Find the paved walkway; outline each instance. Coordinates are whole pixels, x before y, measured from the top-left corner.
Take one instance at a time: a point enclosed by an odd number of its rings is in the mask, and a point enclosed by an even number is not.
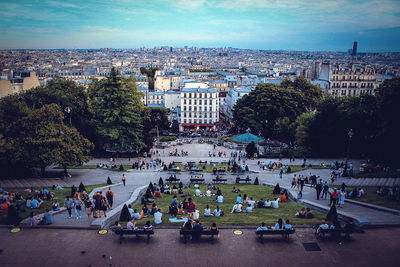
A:
[[[117,236],[111,232],[102,236],[93,231],[49,229],[24,229],[18,233],[12,233],[7,229],[2,228],[0,232],[0,261],[2,267],[27,266],[33,267],[40,266],[132,266],[139,262],[141,266],[219,266],[223,267],[250,266],[325,266],[329,267],[366,266],[398,266],[400,255],[398,251],[398,241],[400,237],[400,228],[366,230],[365,234],[354,234],[351,239],[340,244],[336,241],[316,241],[312,230],[308,228],[297,228],[295,234],[291,236],[290,242],[285,241],[279,236],[269,236],[264,238],[265,242],[261,243],[257,240],[253,229],[241,230],[243,235],[234,235],[234,229],[226,229],[220,230],[220,236],[212,246],[207,237],[203,237],[197,242],[189,241],[186,245],[182,242],[177,229],[155,229],[155,234],[147,245],[144,237],[127,236],[120,245]],[[313,243],[320,251],[307,251],[302,243]]]

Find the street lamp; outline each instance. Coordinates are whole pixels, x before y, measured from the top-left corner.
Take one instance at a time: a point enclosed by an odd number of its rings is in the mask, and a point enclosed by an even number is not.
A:
[[[72,108],[68,107],[67,106],[64,110],[68,115],[69,119],[69,123],[71,127],[72,126],[71,119],[71,114]]]
[[[348,164],[349,157],[350,153],[350,146],[353,135],[354,137],[354,133],[353,129],[350,129],[348,133],[347,132],[348,136],[348,139],[347,152],[345,166],[343,174],[345,176],[347,176]]]

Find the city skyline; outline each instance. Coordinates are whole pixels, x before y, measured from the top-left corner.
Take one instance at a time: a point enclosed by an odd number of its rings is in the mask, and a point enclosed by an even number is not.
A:
[[[310,2],[305,0],[299,1],[279,1],[271,0],[259,1],[247,0],[239,1],[171,0],[157,1],[135,1],[119,0],[112,3],[105,1],[87,1],[83,3],[76,1],[21,1],[17,3],[2,0],[0,14],[0,49],[77,49],[110,47],[117,48],[132,48],[162,46],[232,47],[246,49],[316,51],[346,51],[352,48],[353,41],[358,41],[358,52],[400,52],[400,2],[391,0],[327,1]]]

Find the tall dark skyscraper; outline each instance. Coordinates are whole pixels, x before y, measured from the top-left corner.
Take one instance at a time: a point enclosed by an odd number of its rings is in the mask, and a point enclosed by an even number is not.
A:
[[[357,54],[357,43],[358,45],[357,41],[354,41],[353,45],[352,56],[356,56]]]

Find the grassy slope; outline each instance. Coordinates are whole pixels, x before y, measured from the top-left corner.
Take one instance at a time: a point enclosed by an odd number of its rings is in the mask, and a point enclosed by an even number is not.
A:
[[[219,207],[227,214],[223,217],[203,217],[205,206],[208,204],[213,211],[216,207],[215,196],[209,197],[192,197],[197,209],[200,213],[200,221],[205,225],[209,225],[213,222],[216,222],[220,226],[254,226],[258,225],[263,221],[268,225],[274,225],[279,218],[286,220],[288,218],[293,225],[301,225],[305,224],[310,225],[320,222],[325,215],[316,211],[312,211],[317,217],[313,219],[304,219],[296,218],[294,215],[302,206],[291,200],[285,203],[279,203],[279,209],[254,209],[252,213],[248,214],[244,213],[238,214],[231,214],[230,212],[238,194],[232,193],[233,185],[219,185],[220,188],[224,196],[224,203]],[[272,194],[273,189],[265,186],[245,185],[235,186],[241,190],[242,198],[245,193],[250,197],[252,196],[257,202],[260,198],[268,198],[272,199],[278,196]],[[162,199],[157,197],[156,202],[158,207],[162,209],[163,217],[163,221],[162,226],[180,226],[182,223],[170,223],[169,221],[168,208],[171,202],[172,195],[163,195]],[[194,188],[189,189],[184,189],[184,194],[189,192],[194,196]],[[144,225],[146,218],[136,222],[140,226]],[[201,192],[205,192],[206,185],[200,185]],[[134,208],[141,210],[141,205],[139,202]],[[154,219],[152,215],[148,218],[154,224]],[[178,196],[178,200],[179,202],[183,201],[183,198]]]
[[[365,196],[361,198],[354,198],[356,199],[351,198],[351,201],[352,200],[369,203],[370,204],[376,205],[393,209],[400,210],[400,202],[398,201],[388,201],[387,196],[383,197],[380,196],[376,194],[377,188],[378,187],[362,187],[365,193]],[[354,188],[355,187],[349,187],[349,192],[351,192]]]

